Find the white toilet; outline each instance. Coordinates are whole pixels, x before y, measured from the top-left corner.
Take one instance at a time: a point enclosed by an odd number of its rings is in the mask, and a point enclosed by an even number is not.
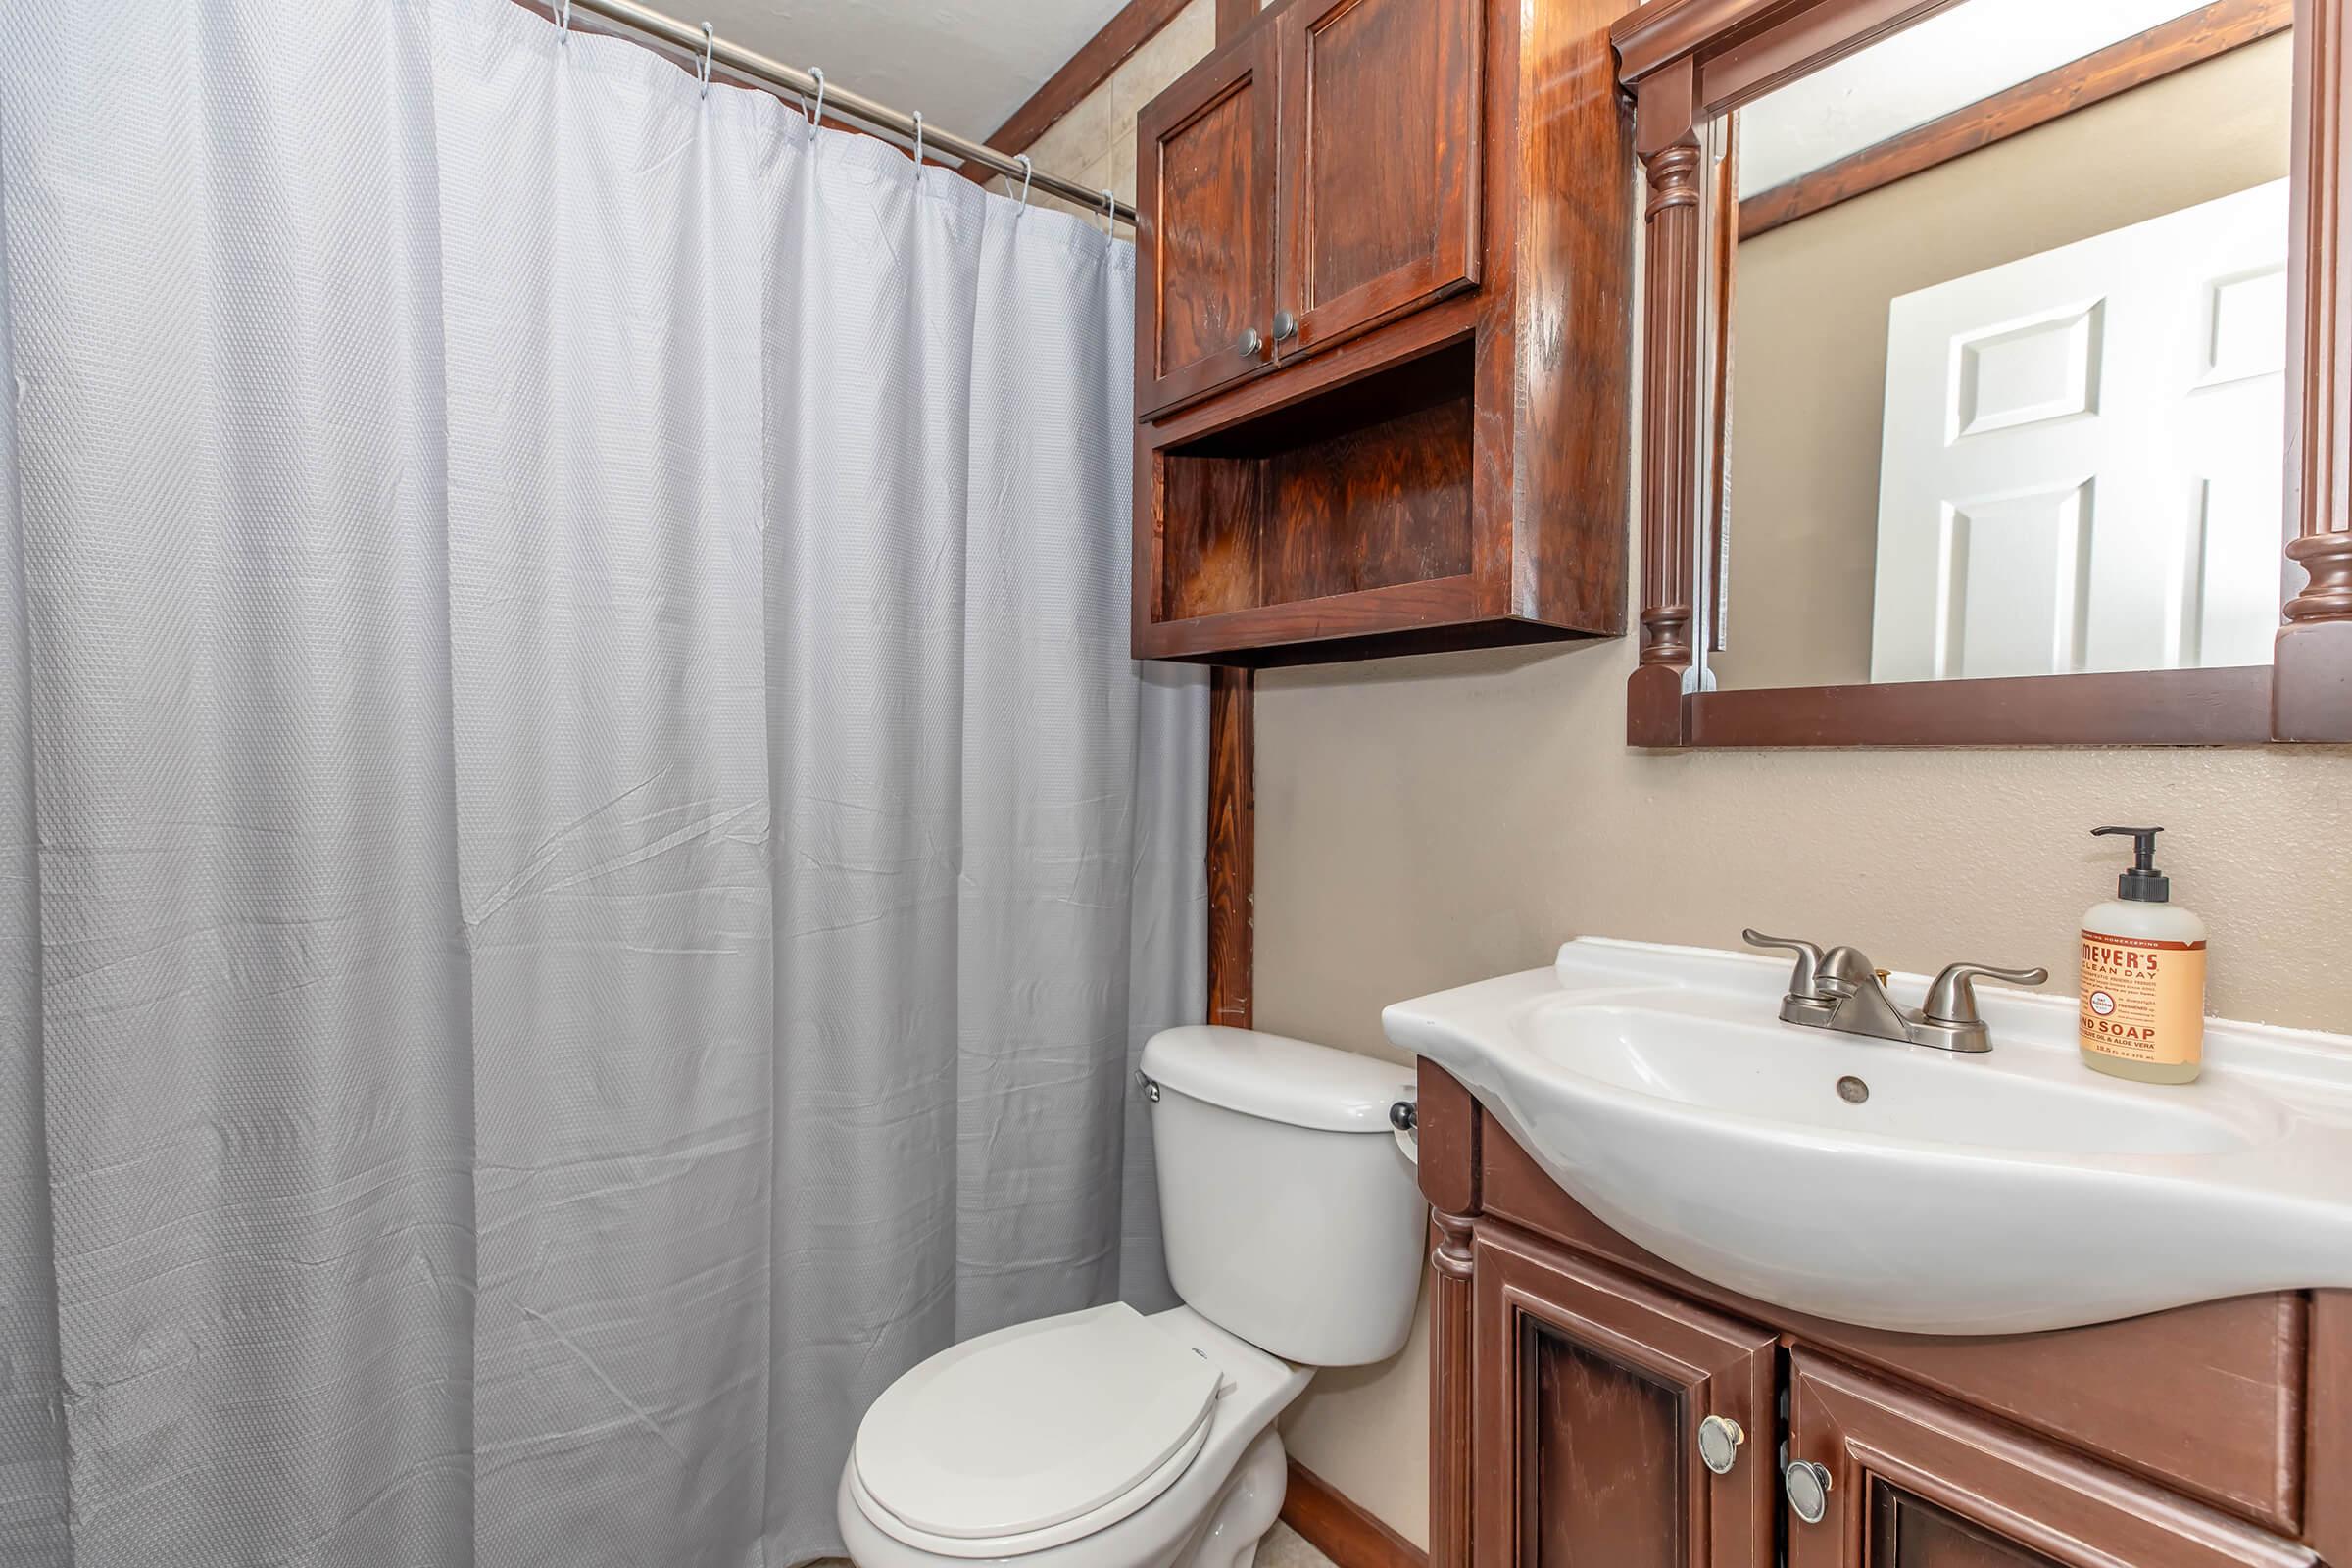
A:
[[[967,1341],[914,1367],[881,1396],[863,1420],[837,1494],[837,1515],[850,1556],[861,1568],[958,1568],[976,1561],[1020,1558],[1024,1568],[1248,1568],[1281,1505],[1287,1470],[1275,1420],[1320,1367],[1377,1362],[1402,1348],[1414,1310],[1427,1219],[1408,1157],[1390,1131],[1390,1107],[1412,1095],[1408,1071],[1371,1058],[1256,1031],[1194,1025],[1157,1034],[1144,1050],[1167,1264],[1182,1305],[1148,1318],[1119,1303],[1034,1321]]]

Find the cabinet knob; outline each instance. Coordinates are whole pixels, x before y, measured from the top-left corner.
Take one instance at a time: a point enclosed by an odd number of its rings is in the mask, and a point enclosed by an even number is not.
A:
[[[1250,359],[1258,357],[1263,346],[1263,337],[1256,327],[1246,327],[1236,341],[1235,350],[1241,358]]]
[[[1697,1449],[1702,1462],[1712,1474],[1725,1475],[1733,1470],[1745,1435],[1740,1423],[1720,1415],[1708,1415],[1699,1425],[1697,1432]]]
[[[1819,1524],[1827,1516],[1832,1480],[1829,1470],[1819,1463],[1799,1460],[1788,1463],[1784,1472],[1785,1494],[1791,1509],[1800,1520],[1807,1524]]]
[[[1286,310],[1276,312],[1272,324],[1272,333],[1274,341],[1278,343],[1285,342],[1297,336],[1298,329],[1298,319],[1295,314]]]

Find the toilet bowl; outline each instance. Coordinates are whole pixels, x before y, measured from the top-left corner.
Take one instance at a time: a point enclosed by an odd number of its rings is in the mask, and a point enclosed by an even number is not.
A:
[[[1194,1026],[1156,1035],[1144,1052],[1170,1278],[1185,1304],[1148,1317],[1121,1302],[1014,1325],[943,1350],[904,1375],[868,1410],[837,1489],[837,1516],[849,1556],[861,1568],[937,1568],[1018,1559],[1025,1568],[1248,1568],[1280,1508],[1288,1472],[1275,1421],[1320,1367],[1381,1360],[1400,1349],[1412,1316],[1426,1220],[1407,1156],[1389,1134],[1391,1105],[1412,1094],[1405,1070],[1369,1058],[1254,1031]]]

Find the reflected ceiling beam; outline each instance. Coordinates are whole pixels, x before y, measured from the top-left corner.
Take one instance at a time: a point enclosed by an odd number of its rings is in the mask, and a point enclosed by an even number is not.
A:
[[[1740,201],[1740,238],[1753,237],[2291,27],[2294,0],[2215,0],[2202,8],[2088,55],[2001,92]]]

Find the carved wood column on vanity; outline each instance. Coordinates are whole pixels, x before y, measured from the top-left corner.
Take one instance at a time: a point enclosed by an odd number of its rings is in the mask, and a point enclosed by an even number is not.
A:
[[[1466,1090],[1448,1074],[1424,1060],[1417,1068],[1420,1187],[1432,1206],[1431,1299],[1430,1568],[1468,1568],[1472,1560],[1472,1344],[1473,1340],[1472,1223],[1479,1210],[1479,1109]]]
[[[2307,573],[2306,584],[2284,607],[2284,624],[2277,639],[2273,695],[2273,735],[2278,740],[2352,740],[2352,203],[2346,199],[2347,143],[2352,141],[2352,84],[2347,83],[2347,50],[2352,22],[2340,0],[2309,0],[2297,7],[2294,39],[2297,61],[2294,113],[2293,210],[2301,229],[2289,284],[2290,341],[2302,372],[2286,377],[2290,403],[2287,481],[2297,533],[2286,545],[2286,556]]]

